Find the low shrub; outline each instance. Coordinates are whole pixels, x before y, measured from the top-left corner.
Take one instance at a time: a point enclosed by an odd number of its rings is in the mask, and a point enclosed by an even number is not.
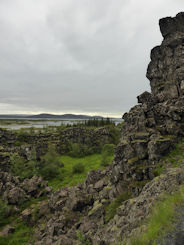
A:
[[[114,144],[105,144],[102,149],[102,154],[104,154],[104,153],[108,155],[113,155],[114,154],[114,150],[115,146]]]
[[[83,173],[85,169],[85,167],[82,163],[78,162],[80,163],[75,163],[77,164],[73,165],[72,169],[72,173],[75,174]]]
[[[104,167],[109,165],[110,164],[112,159],[111,158],[112,154],[113,156],[114,150],[114,146],[115,148],[114,144],[105,144],[102,149],[102,155],[101,162],[101,166],[105,166]]]
[[[59,165],[60,163],[59,156],[56,152],[53,146],[51,144],[48,148],[48,152],[42,157],[41,162],[39,166],[39,171],[38,169],[39,175],[41,175],[45,180],[49,180],[53,178],[54,178],[59,175]]]
[[[68,155],[72,157],[82,157],[93,154],[94,152],[93,146],[92,148],[91,146],[87,144],[75,143],[70,143],[69,147],[69,151]]]
[[[119,143],[121,135],[121,131],[118,127],[112,126],[110,126],[109,131],[110,134],[112,139],[112,143],[116,145]]]
[[[37,160],[26,161],[23,157],[16,153],[15,153],[10,156],[11,165],[11,171],[14,176],[20,176],[18,177],[22,180],[26,178],[30,178],[38,174],[38,165],[36,161]]]

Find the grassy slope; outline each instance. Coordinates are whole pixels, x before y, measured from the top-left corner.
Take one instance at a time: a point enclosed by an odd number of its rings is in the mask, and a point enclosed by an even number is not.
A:
[[[176,207],[180,205],[183,205],[184,195],[184,186],[181,186],[180,190],[176,192],[172,195],[165,195],[162,197],[162,201],[159,201],[155,207],[154,207],[150,216],[146,223],[146,230],[136,238],[132,238],[131,245],[148,245],[153,244],[151,245],[156,245],[158,239],[164,236],[164,234],[173,228],[173,223],[174,219],[176,216]]]
[[[80,158],[76,158],[68,156],[61,156],[61,162],[64,163],[64,167],[61,167],[60,170],[60,175],[56,178],[49,181],[49,185],[51,185],[55,191],[56,190],[59,188],[67,186],[73,186],[79,183],[84,181],[89,171],[93,170],[102,169],[101,162],[102,157],[101,154],[95,154]],[[82,163],[85,167],[85,168],[84,172],[79,174],[80,173],[74,174],[72,173],[73,167],[73,166],[78,163]],[[108,163],[112,162],[113,158],[113,156],[109,156]]]

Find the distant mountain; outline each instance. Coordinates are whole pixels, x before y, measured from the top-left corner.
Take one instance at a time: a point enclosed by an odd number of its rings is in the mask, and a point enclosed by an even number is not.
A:
[[[80,120],[86,120],[95,118],[97,119],[101,119],[104,117],[98,116],[93,116],[83,115],[69,114],[57,115],[53,114],[41,113],[42,114],[34,115],[24,115],[20,114],[10,115],[12,114],[6,115],[0,115],[0,119],[63,119],[68,120],[66,119],[73,120],[77,119]]]
[[[57,115],[51,114],[47,114],[43,113],[41,114],[30,116],[28,117],[30,118],[34,118],[39,119],[37,118],[46,119],[88,119],[95,118],[99,119],[103,117],[99,116],[93,116],[83,115],[69,114]]]

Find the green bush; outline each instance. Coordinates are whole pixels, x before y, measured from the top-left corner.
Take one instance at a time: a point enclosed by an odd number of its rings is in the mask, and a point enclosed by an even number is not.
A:
[[[48,152],[43,156],[40,162],[36,162],[36,153],[34,149],[32,151],[32,160],[27,162],[24,158],[17,154],[12,154],[11,159],[11,171],[15,176],[19,176],[21,180],[25,179],[26,178],[30,178],[34,176],[35,175],[39,176],[40,174],[45,180],[49,180],[56,177],[59,173],[59,167],[60,163],[59,156],[56,152],[53,146],[49,146],[48,148]]]
[[[69,155],[73,157],[81,157],[82,155],[81,149],[81,145],[80,145],[77,143],[71,143],[69,147],[70,147],[70,150]]]
[[[111,157],[109,156],[112,156],[114,152],[114,146],[115,148],[114,144],[105,144],[102,149],[102,153],[101,166],[108,166],[111,162]]]
[[[112,139],[112,143],[116,145],[119,143],[121,134],[121,130],[117,127],[113,126],[110,126],[109,131],[110,134]]]
[[[53,178],[54,178],[59,175],[59,165],[60,161],[59,160],[59,156],[56,152],[53,146],[52,145],[48,147],[48,152],[42,157],[41,162],[39,168],[39,173],[44,179],[49,180]]]
[[[70,143],[69,147],[69,151],[68,155],[72,157],[83,157],[94,153],[94,149],[89,145],[88,144],[74,143]]]
[[[105,167],[109,165],[110,164],[108,155],[104,154],[102,156],[101,162],[101,166]]]
[[[102,154],[113,155],[114,154],[114,150],[115,146],[114,144],[105,144],[102,149]]]
[[[78,173],[77,174],[79,173],[83,173],[85,169],[85,166],[81,163],[75,163],[77,164],[73,165],[72,169],[72,173],[74,174]]]
[[[14,154],[12,154],[10,158],[11,164],[11,168],[10,168],[13,175],[18,176],[19,176],[21,180],[26,179],[24,178],[29,178],[33,177],[33,176],[38,174],[37,167],[37,162],[35,160],[27,161],[21,156],[16,153]]]

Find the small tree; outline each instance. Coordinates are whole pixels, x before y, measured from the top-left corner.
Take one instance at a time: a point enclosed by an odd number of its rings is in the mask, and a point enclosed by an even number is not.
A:
[[[16,153],[12,154],[10,158],[11,164],[11,168],[10,168],[12,173],[14,174],[12,175],[18,176],[22,179],[24,179],[26,174],[25,169],[25,159]]]
[[[105,144],[102,149],[102,155],[101,164],[102,166],[106,166],[110,164],[109,160],[110,156],[112,156],[114,152],[114,144]]]
[[[30,178],[38,174],[37,167],[38,165],[36,161],[35,160],[27,161],[21,156],[16,153],[15,153],[10,157],[11,163],[11,171],[13,175],[17,176],[22,180],[26,178]]]
[[[48,152],[42,157],[40,166],[39,167],[39,172],[42,177],[47,180],[51,179],[55,177],[59,174],[59,156],[56,152],[53,146],[54,145],[49,145],[48,150]]]

